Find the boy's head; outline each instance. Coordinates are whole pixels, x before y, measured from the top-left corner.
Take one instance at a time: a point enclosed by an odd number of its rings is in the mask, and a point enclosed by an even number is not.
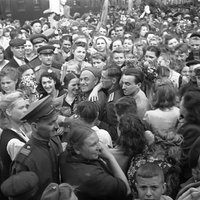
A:
[[[156,200],[160,200],[163,193],[164,193],[165,189],[164,176],[163,171],[157,164],[153,163],[147,163],[141,166],[140,166],[136,173],[136,185],[138,193],[139,199],[142,200],[152,199]]]
[[[103,68],[106,64],[106,56],[102,54],[98,53],[96,53],[92,55],[91,59],[93,67],[97,68],[98,69],[102,70]]]

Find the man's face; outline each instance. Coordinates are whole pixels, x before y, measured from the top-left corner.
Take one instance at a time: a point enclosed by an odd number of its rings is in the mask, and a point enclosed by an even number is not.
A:
[[[53,58],[53,54],[51,53],[47,53],[49,54],[40,54],[39,57],[42,63],[43,64],[48,66],[52,64]]]
[[[197,65],[193,65],[189,66],[189,72],[190,78],[194,79],[195,75],[195,74],[194,70],[198,67],[200,67],[200,64],[195,64]]]
[[[24,49],[24,45],[21,46],[13,47],[11,47],[11,51],[12,50],[14,56],[19,59],[23,59],[24,57],[25,52]]]
[[[106,64],[106,62],[105,62],[100,59],[92,59],[92,63],[93,67],[98,69],[103,70],[103,68]]]
[[[37,122],[37,133],[41,138],[45,139],[49,139],[51,137],[55,136],[57,131],[59,127],[57,123],[57,119],[58,115],[54,113],[54,114],[49,116],[49,118],[46,118],[48,117],[39,120],[39,122]]]
[[[24,46],[25,52],[27,54],[31,54],[33,51],[33,44],[29,41],[27,40]]]
[[[42,27],[40,23],[34,23],[32,27],[32,30],[33,34],[40,34],[42,30]]]
[[[63,48],[64,52],[68,53],[71,49],[72,45],[70,41],[68,40],[64,40],[62,46],[62,50]]]
[[[1,83],[0,81],[1,87],[1,89],[7,94],[9,94],[13,92],[14,90],[15,92],[17,81],[16,79],[16,81],[11,79],[9,76],[5,76],[1,78]]]
[[[192,51],[199,51],[200,49],[200,39],[198,40],[191,39],[190,42],[190,47]]]
[[[48,44],[45,42],[39,42],[41,43],[34,44],[34,47],[36,54],[38,49],[39,48],[43,46]]]
[[[100,80],[102,84],[103,88],[108,89],[110,89],[112,86],[113,85],[112,78],[108,76],[108,71],[107,70],[103,70],[101,74],[101,79]]]
[[[119,53],[115,52],[113,55],[113,61],[118,67],[122,67],[122,65],[123,65],[125,61],[125,57],[124,53]]]
[[[115,28],[115,33],[116,31],[117,36],[122,37],[124,34],[124,30],[122,26],[118,27]]]
[[[145,56],[145,61],[148,61],[149,63],[154,62],[157,58],[155,54],[155,52],[151,51],[146,51]]]
[[[140,200],[161,200],[161,197],[164,191],[165,187],[161,177],[157,176],[150,178],[137,177],[137,181],[136,188],[137,186],[138,195]]]
[[[85,93],[90,91],[94,88],[98,81],[96,77],[95,77],[93,73],[87,70],[85,70],[81,73],[80,78],[80,87],[82,92]]]
[[[135,83],[135,76],[129,75],[123,75],[121,79],[122,87],[123,92],[125,96],[129,96],[133,95],[137,92],[139,88],[138,84]]]
[[[175,57],[177,61],[181,62],[185,62],[187,57],[188,57],[188,54],[184,52],[176,51],[175,52]]]
[[[146,32],[147,34],[149,30],[148,27],[144,26],[142,26],[140,32],[140,34],[143,38],[146,34]]]

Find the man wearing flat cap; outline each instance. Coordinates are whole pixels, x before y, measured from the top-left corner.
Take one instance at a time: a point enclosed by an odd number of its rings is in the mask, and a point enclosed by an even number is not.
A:
[[[24,48],[25,40],[18,38],[10,40],[9,44],[12,52],[13,54],[13,58],[11,58],[9,62],[8,62],[4,68],[8,67],[7,66],[15,68],[17,68],[22,65],[26,64],[24,57],[25,55]]]
[[[29,61],[30,67],[31,65],[33,69],[38,66],[41,65],[41,62],[39,58],[38,53],[37,51],[39,47],[43,46],[48,44],[48,39],[45,35],[41,34],[34,34],[30,36],[30,40],[33,45],[35,56],[31,59],[33,60]]]
[[[62,150],[61,143],[58,136],[57,137],[58,126],[57,122],[58,114],[55,103],[50,96],[48,96],[31,104],[28,110],[21,120],[26,121],[31,125],[32,129],[32,135],[29,141],[21,149],[16,157],[13,162],[11,173],[13,175],[18,173],[22,171],[30,171],[35,172],[39,179],[38,189],[39,188],[37,192],[34,196],[34,200],[39,200],[42,194],[42,193],[49,183],[53,182],[55,183],[59,183],[58,157]]]
[[[52,62],[53,64],[53,58],[55,47],[52,45],[46,45],[44,46],[43,46],[39,48],[38,49],[39,58],[41,62],[41,65],[40,65],[36,67],[35,68],[36,81],[39,82],[40,77],[43,72],[47,71],[51,71],[55,73],[57,76],[59,80],[60,78],[60,70],[53,67]]]

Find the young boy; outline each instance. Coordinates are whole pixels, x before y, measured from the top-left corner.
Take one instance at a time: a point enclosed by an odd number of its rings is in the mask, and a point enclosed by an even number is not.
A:
[[[168,196],[163,195],[164,191],[165,193],[166,185],[164,181],[164,176],[163,171],[157,164],[148,162],[147,163],[140,166],[136,173],[136,187],[138,192],[138,196],[139,200],[173,200]]]

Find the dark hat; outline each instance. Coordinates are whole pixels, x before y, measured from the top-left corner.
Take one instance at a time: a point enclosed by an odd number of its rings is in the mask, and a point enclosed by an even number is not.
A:
[[[20,66],[16,69],[18,70],[20,74],[22,74],[27,70],[32,69],[29,65],[25,64]]]
[[[198,67],[194,69],[195,76],[200,76],[200,67]]]
[[[33,45],[36,44],[44,42],[48,43],[48,38],[43,34],[34,34],[30,36],[30,40]]]
[[[13,47],[23,46],[24,45],[26,41],[22,39],[18,38],[14,39],[11,39],[9,43],[10,46]]]
[[[77,76],[73,73],[67,73],[64,78],[64,87],[67,88],[69,83],[72,79],[77,78]]]
[[[196,32],[195,32],[191,34],[190,38],[194,38],[195,37],[200,38],[200,34]]]
[[[41,21],[39,19],[35,19],[37,20],[33,20],[31,23],[31,27],[32,26],[36,23],[40,23],[41,25]]]
[[[38,189],[38,185],[39,179],[37,175],[33,172],[29,171],[23,171],[21,172],[17,173],[19,174],[12,175],[2,183],[1,188],[2,193],[7,197],[13,197],[17,200],[18,199],[25,199],[27,200],[32,198],[36,193]]]
[[[101,70],[93,67],[86,67],[82,69],[81,74],[83,71],[87,71],[86,70],[91,72],[91,74],[92,72],[94,76],[98,78],[102,77],[101,76]]]
[[[197,167],[198,163],[198,161],[200,154],[200,138],[199,136],[193,144],[190,150],[189,155],[189,164],[190,168],[194,168]]]
[[[191,65],[195,65],[200,64],[200,60],[193,60],[186,63],[186,64],[189,68]]]
[[[55,103],[50,95],[48,95],[48,96],[41,99],[37,101],[32,103],[29,107],[27,111],[23,117],[22,116],[21,120],[27,120],[29,122],[35,122],[42,118],[49,117],[50,113],[52,115],[55,110],[56,112],[56,107]]]
[[[56,48],[52,45],[45,45],[43,46],[38,48],[37,52],[40,54],[53,54],[53,53],[55,49]]]

